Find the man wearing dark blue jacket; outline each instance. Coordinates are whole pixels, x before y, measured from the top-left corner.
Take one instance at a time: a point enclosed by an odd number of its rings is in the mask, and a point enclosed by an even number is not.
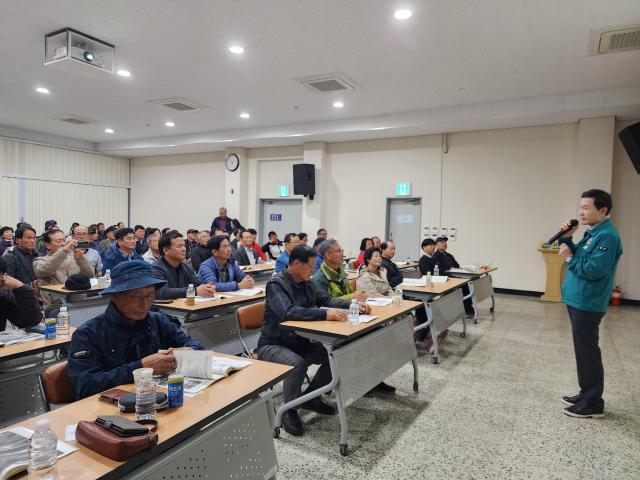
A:
[[[111,295],[111,301],[105,312],[80,326],[73,334],[68,357],[69,373],[74,384],[76,399],[80,399],[117,386],[133,383],[133,371],[141,367],[153,368],[155,374],[164,374],[172,371],[174,367],[173,349],[204,349],[201,344],[188,336],[165,315],[150,311],[155,298],[155,290],[164,285],[165,281],[154,278],[151,267],[145,262],[135,260],[121,263],[115,266],[111,273],[111,286],[102,291],[102,295]],[[164,348],[169,351],[159,353]]]
[[[42,314],[33,289],[19,280],[7,274],[7,264],[5,260],[0,257],[0,331],[5,330],[7,320],[19,328],[26,328],[35,326],[43,319]]]
[[[232,251],[229,239],[225,236],[214,236],[207,242],[207,248],[212,252],[212,257],[201,264],[199,271],[199,275],[202,282],[213,284],[217,292],[234,291],[239,289],[250,288],[254,287],[254,281],[252,277],[241,270],[232,256]]]

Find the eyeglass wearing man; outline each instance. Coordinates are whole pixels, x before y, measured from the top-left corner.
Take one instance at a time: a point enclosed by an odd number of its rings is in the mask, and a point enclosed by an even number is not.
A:
[[[182,349],[203,350],[202,344],[187,335],[165,315],[151,310],[155,297],[156,290],[164,285],[165,281],[154,278],[151,267],[145,261],[131,261],[118,264],[111,273],[111,286],[102,291],[102,295],[111,295],[110,303],[104,313],[84,323],[74,332],[69,349],[69,373],[73,382],[76,399],[80,399],[108,389],[133,382],[133,371],[138,368],[152,368],[154,375],[170,373],[174,368],[173,350]],[[158,350],[167,350],[161,354]]]
[[[320,344],[314,343],[292,332],[281,328],[280,323],[290,320],[312,320],[347,321],[346,309],[351,305],[349,301],[335,298],[313,286],[310,281],[317,253],[308,247],[299,246],[290,251],[288,268],[267,281],[264,319],[258,345],[258,357],[262,360],[294,366],[294,370],[285,378],[283,386],[284,401],[289,402],[301,396],[301,389],[309,364],[321,364],[305,393],[311,392],[329,383],[331,376],[327,352]],[[295,409],[290,409],[282,416],[283,429],[292,435],[299,436],[305,432]],[[331,415],[335,414],[335,409],[322,401],[319,396],[300,405],[301,408],[314,411],[320,414]],[[360,311],[368,314],[371,310],[369,306],[360,304]]]

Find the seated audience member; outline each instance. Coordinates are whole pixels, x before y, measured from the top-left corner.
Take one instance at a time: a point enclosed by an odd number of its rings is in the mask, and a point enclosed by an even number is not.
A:
[[[298,246],[291,251],[288,268],[270,279],[267,283],[264,316],[261,333],[258,343],[258,358],[262,360],[294,366],[293,370],[284,379],[283,392],[284,402],[289,402],[299,397],[308,366],[312,364],[321,364],[305,393],[315,390],[329,383],[331,375],[327,352],[321,344],[312,342],[292,332],[281,328],[280,323],[290,320],[314,320],[347,321],[347,315],[344,309],[348,309],[350,302],[332,297],[325,292],[317,289],[311,284],[310,279],[315,261],[316,254],[311,248]],[[296,410],[290,409],[283,415],[282,422],[284,429],[291,435],[299,436],[305,433]],[[323,402],[320,396],[303,404],[301,408],[329,415],[335,414],[335,408]],[[361,305],[361,311],[368,313],[371,309],[366,305]]]
[[[83,249],[85,259],[91,265],[93,272],[93,277],[100,276],[102,271],[102,259],[99,252],[91,247],[87,249]],[[78,242],[90,242],[89,231],[87,227],[79,225],[72,229],[72,239]]]
[[[365,251],[373,247],[373,243],[371,239],[366,237],[361,240],[360,248],[359,248],[360,252],[356,260],[353,265],[355,269],[357,269],[364,264],[364,255]]]
[[[246,274],[241,270],[232,256],[230,242],[226,236],[213,236],[208,243],[208,248],[210,249],[212,256],[201,264],[199,274],[201,281],[213,284],[218,292],[233,291],[246,288],[251,288],[256,284],[251,276]]]
[[[45,223],[44,231],[42,235],[37,238],[36,249],[39,255],[46,255],[47,251],[46,247],[44,243],[44,234],[48,231],[54,229],[58,229],[56,220],[46,220]]]
[[[433,274],[433,268],[435,265],[433,261],[433,256],[436,249],[435,241],[431,238],[427,238],[422,241],[421,246],[423,254],[419,261],[419,267],[420,275],[427,275],[427,273]]]
[[[210,284],[203,284],[198,276],[189,264],[185,262],[186,256],[186,249],[182,235],[178,232],[174,230],[162,235],[160,238],[158,247],[162,258],[151,266],[155,277],[166,281],[166,284],[158,288],[156,294],[159,299],[168,299],[185,298],[188,286],[192,284],[195,288],[197,296],[212,297],[215,293],[215,287]]]
[[[393,289],[403,282],[403,274],[393,260],[392,260],[395,255],[395,244],[390,240],[381,243],[382,266],[386,269],[388,282]]]
[[[381,242],[382,244],[380,237],[376,236],[372,236],[371,239],[373,244],[373,248],[376,248],[381,249]]]
[[[249,230],[244,230],[241,235],[241,243],[235,253],[234,257],[237,261],[239,265],[243,266],[248,265],[254,265],[258,264],[258,259],[259,259],[257,251],[252,247],[252,241],[253,237]]]
[[[14,246],[14,228],[7,226],[5,226],[0,229],[0,257],[4,254],[5,249]]]
[[[258,256],[262,262],[266,262],[267,261],[267,257],[266,253],[262,250],[261,246],[257,243],[257,232],[254,228],[250,228],[246,230],[248,230],[252,236],[252,246],[254,249],[258,254]]]
[[[134,235],[136,239],[136,244],[135,249],[137,254],[142,256],[146,252],[148,248],[148,244],[145,240],[145,233],[146,231],[144,226],[140,225],[136,225],[134,228]]]
[[[300,241],[300,245],[303,246],[307,246],[308,242],[308,236],[306,233],[302,232],[297,234],[299,235],[298,236]]]
[[[191,265],[195,272],[198,272],[200,267],[203,262],[211,258],[211,251],[207,246],[209,241],[211,237],[207,230],[200,230],[197,235],[197,243],[191,250],[190,255]]]
[[[276,260],[275,267],[275,271],[278,273],[284,270],[288,267],[289,259],[289,255],[292,249],[299,245],[299,236],[295,233],[289,233],[285,235],[284,242],[285,251],[280,254]]]
[[[191,258],[191,251],[197,244],[197,237],[198,233],[199,233],[197,229],[188,229],[185,241],[186,254],[186,258]],[[198,270],[194,268],[195,272]]]
[[[32,327],[40,323],[42,319],[42,315],[39,304],[34,291],[32,287],[14,278],[7,274],[7,265],[6,260],[0,257],[0,331],[5,331],[7,320],[13,324],[16,328],[27,328]]]
[[[105,231],[105,238],[100,242],[100,246],[103,252],[103,258],[111,254],[115,251],[116,240],[115,235],[118,228],[114,225],[108,227]]]
[[[314,274],[311,280],[315,287],[322,291],[326,292],[333,297],[349,301],[355,298],[359,302],[365,302],[368,296],[363,292],[354,291],[343,267],[343,250],[335,239],[327,239],[320,244],[319,251],[322,256],[323,261],[319,268]]]
[[[100,242],[106,238],[105,224],[103,222],[99,222],[96,224],[98,228],[98,240],[96,241]]]
[[[135,249],[136,241],[133,229],[129,228],[118,229],[115,235],[116,241],[116,249],[109,255],[108,253],[103,264],[103,275],[107,270],[111,270],[118,264],[125,261],[138,260],[142,260],[142,257],[136,253]]]
[[[327,230],[323,228],[321,228],[317,230],[317,238],[321,238],[323,241],[327,239],[328,233],[327,235]]]
[[[116,226],[118,230],[121,229],[126,228],[126,224],[123,222],[118,222]]]
[[[322,265],[323,259],[322,255],[320,252],[319,248],[322,243],[325,240],[321,237],[317,237],[313,244],[313,249],[316,253],[317,255],[314,267],[313,273],[317,272],[320,267],[321,263]]]
[[[241,224],[238,219],[232,219],[231,222],[231,227],[232,231],[239,230],[237,229],[243,230],[245,229]]]
[[[111,273],[111,286],[102,291],[102,295],[110,295],[110,302],[105,312],[81,325],[72,336],[68,358],[69,374],[74,385],[76,400],[122,385],[133,383],[133,371],[141,367],[152,368],[154,375],[168,374],[175,368],[172,350],[183,349],[203,350],[201,343],[189,337],[164,314],[150,311],[154,301],[156,289],[164,285],[165,281],[154,278],[151,267],[143,261],[132,261],[118,264]],[[161,354],[158,350],[169,350]]]
[[[231,242],[230,240],[232,251],[234,254],[240,244],[240,239],[241,235],[244,230],[242,229],[235,229],[233,232]]]
[[[231,219],[227,215],[227,209],[224,207],[220,207],[218,217],[215,217],[211,225],[210,231],[215,233],[216,230],[221,230],[227,233],[231,233],[233,230]]]
[[[435,239],[436,245],[436,250],[433,256],[434,269],[436,264],[439,266],[439,275],[446,275],[451,268],[460,268],[460,266],[453,255],[447,252],[447,245],[448,237],[439,237]],[[471,298],[464,300],[465,312],[469,315],[474,315],[473,303]],[[469,295],[470,291],[468,285],[462,285],[463,296]]]
[[[73,232],[76,227],[80,225],[78,222],[73,222],[70,228],[69,234],[72,238],[73,235]]]
[[[143,254],[142,258],[146,263],[152,264],[159,260],[160,260],[161,256],[159,250],[158,245],[160,237],[160,232],[158,231],[148,236],[146,240],[148,247],[147,251]]]
[[[170,232],[171,230],[172,232],[172,228],[168,227],[166,227],[161,230],[161,235],[163,235]]]
[[[36,231],[30,226],[23,226],[15,230],[15,239],[16,245],[5,250],[3,257],[7,264],[7,274],[27,285],[35,286],[36,276],[33,267],[33,260],[39,256],[36,250]]]
[[[229,238],[229,234],[225,231],[221,229],[216,229],[213,236],[225,236],[228,238]]]
[[[33,268],[37,278],[39,286],[48,285],[65,284],[70,275],[81,273],[90,278],[95,277],[95,271],[86,259],[83,251],[77,248],[76,240],[65,241],[65,235],[60,229],[48,230],[43,236],[47,252],[45,256],[35,258],[33,262]],[[44,303],[43,307],[46,318],[56,317],[63,302],[62,299],[54,297],[46,292],[40,291]]]
[[[98,252],[102,258],[103,252],[99,242],[99,238],[98,227],[96,224],[93,224],[88,227],[88,240],[90,243],[92,248]]]
[[[283,253],[284,249],[282,242],[278,239],[276,231],[270,231],[268,234],[269,241],[261,247],[262,251],[266,254],[267,258],[271,260],[276,260]]]
[[[380,250],[372,247],[365,251],[363,258],[364,264],[359,270],[356,285],[357,289],[363,291],[371,297],[378,297],[391,298],[393,293],[393,289],[390,285],[387,279],[387,271],[382,265],[382,258]]]

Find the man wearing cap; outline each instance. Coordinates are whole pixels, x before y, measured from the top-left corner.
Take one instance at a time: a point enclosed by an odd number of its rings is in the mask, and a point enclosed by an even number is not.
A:
[[[422,241],[421,246],[423,252],[423,256],[419,259],[419,270],[421,275],[426,275],[429,273],[433,274],[433,270],[435,265],[433,258],[436,248],[436,242],[431,238],[427,238]]]
[[[444,236],[436,238],[435,242],[436,244],[436,250],[432,258],[434,266],[438,265],[440,275],[444,275],[452,268],[460,268],[460,266],[453,255],[447,252],[447,245],[448,237]],[[471,297],[464,300],[465,312],[469,315],[473,315],[474,311]],[[465,297],[469,295],[470,291],[468,285],[463,285],[462,290]]]
[[[102,291],[102,295],[111,295],[111,300],[105,312],[81,325],[73,334],[68,355],[69,373],[74,384],[76,400],[117,386],[133,383],[133,371],[138,368],[153,368],[154,374],[168,374],[174,367],[173,349],[189,349],[202,350],[203,346],[197,341],[189,337],[164,314],[150,311],[154,301],[156,289],[165,285],[166,281],[154,278],[151,266],[143,261],[136,260],[119,264],[111,271],[111,286]],[[157,351],[169,349],[162,353]]]

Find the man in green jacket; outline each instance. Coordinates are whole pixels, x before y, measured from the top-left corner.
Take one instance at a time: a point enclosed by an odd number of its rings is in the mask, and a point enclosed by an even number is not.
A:
[[[562,288],[562,300],[567,306],[571,321],[580,390],[578,395],[562,397],[563,402],[569,406],[563,410],[566,415],[580,418],[599,417],[604,416],[604,402],[602,398],[604,387],[604,373],[600,349],[598,344],[600,323],[606,312],[618,261],[622,253],[622,243],[618,232],[609,218],[612,206],[611,195],[603,190],[591,189],[581,195],[579,219],[581,224],[590,226],[583,238],[575,245],[572,240],[572,235],[578,227],[568,230],[569,222],[565,223],[562,228],[567,231],[559,241],[559,253],[567,263],[566,273]]]

